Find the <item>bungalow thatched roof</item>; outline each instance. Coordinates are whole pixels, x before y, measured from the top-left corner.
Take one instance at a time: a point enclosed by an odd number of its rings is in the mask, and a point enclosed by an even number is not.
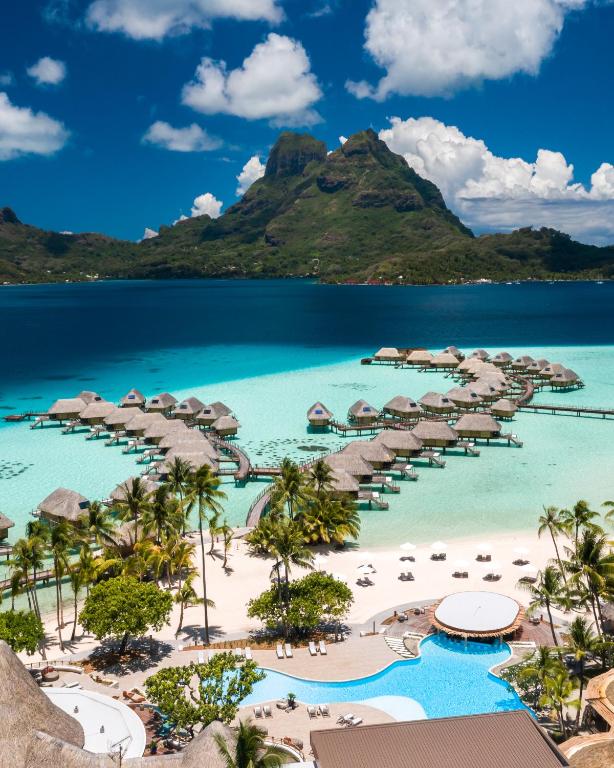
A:
[[[183,421],[171,419],[165,419],[161,421],[156,421],[147,426],[144,432],[144,437],[148,439],[164,438],[167,434],[189,431]]]
[[[374,438],[373,442],[380,443],[392,451],[419,451],[422,447],[422,442],[417,435],[414,434],[414,431],[392,429],[392,430],[385,429]]]
[[[132,417],[129,422],[127,422],[126,427],[127,431],[132,432],[142,431],[144,430],[153,424],[160,423],[164,423],[166,420],[162,414],[158,412],[144,412],[140,411]]]
[[[225,415],[217,418],[212,424],[212,428],[217,431],[224,431],[228,430],[237,429],[241,426],[237,420],[233,416],[229,415]]]
[[[527,355],[523,355],[518,357],[514,359],[512,365],[513,367],[524,368],[526,369],[527,366],[533,362],[533,358]]]
[[[212,403],[211,402],[210,406],[215,412],[218,416],[225,415],[232,415],[232,409],[230,408],[221,401],[216,401]]]
[[[512,355],[506,351],[503,351],[498,353],[492,358],[492,362],[496,364],[499,363],[500,365],[510,363],[514,360],[513,359]]]
[[[473,351],[470,356],[472,358],[476,358],[485,361],[489,359],[489,353],[484,349],[480,348]]]
[[[324,458],[324,460],[333,470],[342,470],[347,472],[354,477],[369,477],[373,475],[374,471],[372,465],[357,454],[347,453],[338,453]]]
[[[471,432],[481,432],[493,434],[499,434],[501,430],[501,424],[494,419],[490,415],[481,413],[472,413],[462,415],[456,423],[455,430],[460,434],[466,431]]]
[[[414,399],[401,395],[397,395],[385,404],[383,410],[386,411],[393,411],[407,415],[416,415],[420,414],[422,409],[420,407]]]
[[[116,410],[117,406],[113,403],[103,400],[98,401],[91,401],[79,415],[80,418],[84,420],[93,419],[102,419],[108,416]]]
[[[417,401],[427,410],[437,409],[441,410],[454,411],[454,404],[451,399],[445,395],[435,392],[430,391]]]
[[[70,522],[77,522],[90,506],[89,500],[75,491],[59,487],[55,490],[39,503],[37,508],[41,516],[55,520],[60,519],[64,519]]]
[[[348,410],[348,414],[354,417],[378,416],[378,411],[374,407],[370,405],[364,400],[360,399],[351,406]]]
[[[420,420],[412,431],[414,435],[425,442],[433,440],[452,441],[457,441],[458,436],[454,429],[449,426],[446,421]]]
[[[549,363],[547,359],[542,358],[532,361],[526,368],[527,373],[530,373],[536,375],[540,373]]]
[[[452,345],[447,347],[446,348],[443,352],[452,354],[458,360],[460,360],[463,356],[463,354],[456,346]]]
[[[219,465],[217,461],[205,450],[197,451],[195,447],[193,451],[189,445],[187,448],[180,446],[171,449],[166,455],[163,465],[163,470],[168,470],[172,464],[174,459],[178,457],[181,458],[191,466],[193,470],[197,470],[206,464],[211,467],[212,471],[217,472]]]
[[[566,368],[562,371],[557,373],[551,378],[551,382],[559,385],[572,384],[578,381],[579,377],[577,373],[570,369]]]
[[[76,397],[81,399],[88,404],[97,401],[102,401],[103,399],[99,394],[93,391],[88,391],[84,390],[79,393]]]
[[[375,360],[400,360],[404,357],[397,348],[393,348],[381,347],[374,355]]]
[[[459,364],[457,368],[459,372],[467,373],[469,374],[474,372],[478,368],[482,365],[481,359],[468,357]]]
[[[104,418],[104,422],[107,427],[119,428],[125,426],[135,415],[142,413],[140,409],[137,406],[133,407],[117,408],[107,416]]]
[[[145,398],[143,394],[138,390],[133,388],[120,399],[120,404],[122,407],[131,406],[141,406],[145,404]]]
[[[73,398],[57,399],[48,410],[48,415],[60,417],[75,414],[79,414],[86,408],[87,404],[84,400],[78,397]]]
[[[123,482],[117,485],[115,489],[111,492],[110,497],[113,501],[124,501],[128,492],[130,491],[135,480],[140,480],[145,489],[146,493],[152,493],[158,488],[158,484],[146,477],[132,476]]]
[[[357,493],[360,489],[360,485],[351,474],[341,469],[336,469],[332,471],[331,480],[332,489],[338,493]]]
[[[443,352],[436,355],[431,359],[431,365],[435,367],[437,366],[448,367],[454,367],[458,366],[459,362],[458,358],[451,353],[447,352]]]
[[[188,442],[196,444],[203,444],[208,442],[203,434],[199,430],[186,427],[183,429],[176,429],[163,436],[159,443],[159,448],[169,448],[175,445]]]
[[[546,377],[551,378],[555,375],[564,371],[565,367],[560,363],[550,363],[540,371],[540,375]]]
[[[172,408],[177,403],[177,399],[171,394],[167,392],[163,392],[154,396],[147,401],[146,407],[149,411],[155,409],[166,410]]]
[[[467,387],[456,387],[450,390],[449,390],[446,396],[455,404],[461,406],[477,405],[481,402],[481,398],[478,394]]]
[[[486,398],[498,395],[501,391],[499,387],[489,382],[482,379],[476,380],[478,381],[470,382],[467,386],[467,388],[476,393],[481,397]]]
[[[425,350],[412,350],[407,357],[407,362],[415,364],[429,364],[433,356],[429,351]]]
[[[311,406],[307,412],[307,420],[316,419],[329,419],[333,416],[332,412],[328,409],[322,403],[318,401]]]
[[[395,454],[380,442],[356,440],[347,444],[342,450],[341,454],[348,454],[359,455],[368,462],[373,463],[388,463],[394,461]]]
[[[188,434],[181,433],[171,434],[164,439],[169,443],[159,447],[168,451],[166,455],[173,451],[181,451],[193,453],[194,452],[199,453],[203,452],[216,461],[218,458],[218,453],[215,447],[200,433],[191,430]]]
[[[513,401],[505,398],[501,398],[492,404],[491,411],[497,415],[506,415],[513,416],[517,411],[517,407]]]
[[[174,414],[195,416],[202,411],[205,406],[205,404],[196,397],[192,396],[185,399],[176,405],[173,410]]]
[[[0,530],[7,530],[10,528],[14,527],[15,523],[9,518],[7,516],[0,512]]]

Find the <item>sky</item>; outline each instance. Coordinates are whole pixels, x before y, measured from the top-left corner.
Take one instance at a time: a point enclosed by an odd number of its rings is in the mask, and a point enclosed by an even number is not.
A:
[[[611,54],[614,31],[613,0],[80,0],[21,0],[4,6],[0,26],[0,206],[11,206],[22,221],[58,231],[97,231],[136,241],[185,216],[222,214],[264,171],[267,154],[282,129],[310,132],[334,150],[351,133],[371,127],[417,171],[439,185],[448,204],[474,232],[508,231],[521,226],[552,226],[590,244],[614,244],[614,71]]]

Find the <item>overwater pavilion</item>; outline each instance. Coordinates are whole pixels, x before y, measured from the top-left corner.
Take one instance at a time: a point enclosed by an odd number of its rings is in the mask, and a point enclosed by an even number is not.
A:
[[[325,428],[329,426],[333,416],[332,412],[328,409],[319,401],[312,405],[310,409],[307,412],[307,419],[311,427],[316,428]]]
[[[383,406],[382,412],[390,416],[406,420],[418,419],[422,413],[422,410],[418,403],[411,398],[399,395],[393,398]]]
[[[372,406],[368,404],[364,399],[359,400],[351,406],[348,411],[348,420],[359,425],[367,425],[377,421],[379,414],[377,410]]]
[[[80,494],[72,490],[59,487],[55,490],[39,503],[34,514],[39,517],[51,523],[57,523],[63,520],[73,523],[77,523],[87,511],[90,506],[89,500]]]
[[[146,400],[143,394],[137,389],[133,388],[120,399],[120,407],[130,407],[135,406],[141,408],[145,405]]]

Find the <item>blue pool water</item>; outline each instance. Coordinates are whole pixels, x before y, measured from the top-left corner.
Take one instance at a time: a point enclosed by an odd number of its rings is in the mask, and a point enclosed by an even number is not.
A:
[[[510,656],[508,645],[497,646],[475,642],[465,643],[440,636],[423,639],[420,647],[421,655],[418,659],[398,661],[377,674],[356,680],[337,682],[325,682],[305,680],[270,670],[266,671],[266,678],[255,685],[252,694],[243,701],[244,705],[253,705],[261,702],[285,698],[289,692],[294,693],[299,701],[310,704],[337,702],[356,702],[377,697],[402,696],[419,702],[428,718],[475,714],[525,708],[517,694],[503,681],[489,672],[490,668],[503,662]]]

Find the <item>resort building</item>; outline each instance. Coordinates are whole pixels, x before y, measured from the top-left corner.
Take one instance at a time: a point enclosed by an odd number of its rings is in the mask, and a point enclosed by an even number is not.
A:
[[[513,361],[513,357],[508,352],[504,351],[505,352],[500,352],[494,356],[491,360],[494,365],[501,368],[509,367]]]
[[[473,391],[467,387],[457,387],[450,390],[446,395],[454,404],[458,409],[472,409],[477,407],[481,404],[482,399],[477,392]]]
[[[377,421],[379,415],[377,410],[372,406],[370,405],[363,399],[359,400],[350,407],[348,411],[348,420],[359,425],[367,425]]]
[[[0,541],[4,541],[8,536],[9,531],[15,524],[12,520],[0,512]]]
[[[171,394],[167,392],[164,392],[153,397],[146,402],[146,410],[149,412],[159,412],[165,415],[169,415],[177,403],[177,399]]]
[[[478,359],[482,361],[487,361],[489,358],[489,353],[484,349],[476,349],[471,353],[470,358]]]
[[[212,450],[214,450],[208,441],[200,431],[187,429],[183,430],[175,430],[168,433],[159,440],[158,445],[161,450],[167,450],[180,445],[190,444],[198,446],[200,450],[204,450],[208,447]]]
[[[369,725],[352,728],[311,731],[310,740],[316,768],[371,768],[378,765],[384,768],[558,768],[571,765],[552,740],[526,710],[477,715]]]
[[[408,354],[407,359],[407,363],[412,366],[421,367],[429,366],[433,356],[429,351],[425,350],[414,350]]]
[[[460,361],[452,354],[448,352],[443,352],[431,358],[430,367],[442,370],[452,370],[458,367]]]
[[[176,418],[186,420],[194,420],[198,414],[202,412],[205,407],[205,404],[195,397],[189,397],[178,404],[173,408],[172,415]]]
[[[197,451],[194,449],[187,449],[183,447],[173,448],[167,453],[163,462],[159,467],[160,475],[162,480],[166,479],[175,459],[180,458],[190,465],[191,469],[195,471],[206,465],[210,467],[211,471],[216,474],[219,470],[219,463],[206,451]]]
[[[231,415],[224,415],[215,420],[211,426],[214,431],[221,437],[227,437],[236,435],[240,426],[239,422]]]
[[[461,438],[482,439],[488,440],[499,437],[501,433],[501,425],[490,415],[481,413],[463,414],[456,423],[454,428],[456,432]]]
[[[577,387],[580,381],[578,375],[573,370],[565,368],[562,372],[558,372],[550,379],[550,383],[553,388],[562,389],[571,389]]]
[[[373,360],[377,362],[395,364],[403,361],[404,357],[397,348],[389,348],[383,347],[374,354]]]
[[[451,354],[459,361],[463,360],[464,356],[462,352],[456,346],[452,345],[447,347],[442,352]]]
[[[376,469],[388,468],[395,461],[395,454],[382,443],[374,441],[363,441],[357,440],[349,443],[342,449],[341,453],[344,454],[358,455],[370,464]]]
[[[412,431],[412,434],[419,439],[425,447],[436,447],[444,449],[448,447],[454,447],[458,441],[458,436],[455,430],[448,425],[446,421],[420,420]]]
[[[78,418],[88,405],[81,397],[74,397],[76,398],[59,399],[54,402],[47,412],[48,419],[61,422],[67,420]]]
[[[347,473],[353,477],[361,484],[370,483],[374,474],[373,466],[359,455],[350,453],[337,453],[327,457],[323,460],[335,471],[340,470]]]
[[[553,378],[556,374],[561,373],[565,370],[564,366],[560,363],[548,363],[539,373],[540,378],[548,380]]]
[[[217,401],[209,405],[204,405],[200,412],[196,416],[195,420],[198,426],[207,427],[211,427],[216,420],[222,416],[232,415],[232,410],[222,402]]]
[[[340,469],[332,471],[331,482],[331,488],[333,493],[339,495],[349,495],[353,497],[357,497],[360,490],[360,486],[357,480],[347,472]]]
[[[127,434],[131,436],[143,436],[147,428],[156,423],[164,423],[166,420],[162,414],[158,413],[149,413],[139,412],[130,419],[125,426]]]
[[[404,430],[382,430],[373,440],[374,443],[379,443],[383,445],[389,450],[394,453],[396,457],[407,458],[419,455],[422,449],[423,443],[415,433],[415,430],[410,431]]]
[[[436,414],[450,414],[455,410],[455,406],[452,400],[445,395],[430,391],[425,394],[418,402],[425,411]]]
[[[457,370],[460,373],[468,375],[473,375],[483,364],[481,360],[477,358],[470,358],[466,358],[458,365]]]
[[[110,429],[115,430],[123,429],[132,418],[142,413],[141,409],[135,406],[118,408],[103,419],[105,426]]]
[[[517,411],[517,407],[513,401],[505,398],[501,398],[492,404],[490,409],[493,416],[504,419],[512,419]]]
[[[87,511],[90,505],[90,501],[80,494],[72,490],[63,488],[58,488],[46,497],[38,506],[34,514],[51,523],[57,523],[63,520],[73,523],[77,522]]]
[[[325,428],[329,426],[333,416],[332,412],[327,409],[322,403],[318,401],[307,411],[307,419],[311,427],[318,428]]]
[[[77,397],[83,400],[88,404],[93,402],[102,401],[104,398],[96,392],[84,390],[79,393]]]
[[[87,404],[84,410],[80,413],[79,418],[83,424],[94,425],[99,425],[103,423],[105,418],[114,412],[117,407],[114,403],[102,400],[96,400]]]
[[[120,407],[128,407],[135,406],[141,408],[144,406],[146,401],[144,395],[138,390],[133,388],[125,395],[120,399]]]
[[[534,362],[534,360],[531,356],[525,355],[514,359],[511,365],[512,370],[522,372],[526,370],[530,364]]]
[[[438,630],[455,637],[479,640],[501,638],[512,635],[521,625],[525,614],[519,603],[511,597],[493,592],[479,591],[463,591],[446,596],[428,611],[432,625]]]
[[[398,395],[385,404],[382,410],[385,414],[402,419],[409,420],[419,418],[422,413],[420,406],[411,398],[400,395]]]
[[[492,402],[500,397],[501,391],[495,386],[487,381],[479,378],[476,382],[470,382],[467,386],[468,390],[475,392],[484,402]]]
[[[147,426],[143,433],[143,437],[149,442],[156,444],[160,442],[167,435],[180,432],[185,433],[189,431],[183,421],[164,419],[165,420],[156,421]]]
[[[525,371],[527,375],[533,376],[537,377],[543,369],[549,365],[549,360],[542,358],[534,361],[527,366]]]

